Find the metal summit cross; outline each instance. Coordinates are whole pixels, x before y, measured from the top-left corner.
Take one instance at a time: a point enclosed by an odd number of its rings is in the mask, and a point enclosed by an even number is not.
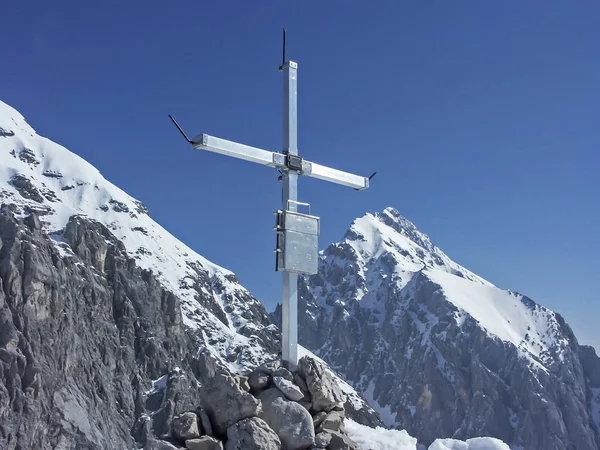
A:
[[[203,134],[190,140],[173,118],[169,116],[181,133],[194,149],[205,150],[275,168],[281,172],[282,188],[282,208],[275,213],[277,217],[275,229],[277,234],[276,263],[276,271],[283,271],[282,298],[282,360],[290,369],[296,369],[298,362],[297,336],[298,330],[298,274],[315,274],[318,270],[318,252],[319,218],[310,214],[310,204],[299,202],[297,188],[298,176],[307,176],[351,187],[357,190],[363,190],[369,188],[369,181],[375,174],[365,177],[352,174],[307,161],[298,155],[297,136],[297,78],[298,64],[293,61],[286,61],[286,33],[283,29],[283,63],[278,69],[283,72],[283,145],[282,152],[273,152]],[[307,214],[298,211],[298,206],[305,206],[309,209]]]

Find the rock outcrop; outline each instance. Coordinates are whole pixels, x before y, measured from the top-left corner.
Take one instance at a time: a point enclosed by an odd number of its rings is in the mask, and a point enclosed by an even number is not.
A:
[[[173,417],[172,426],[174,435],[177,439],[185,441],[201,437],[202,428],[198,428],[198,416],[192,412],[187,412]]]
[[[206,436],[202,436],[202,437],[191,439],[185,441],[185,445],[188,450],[223,450],[223,446],[220,441],[212,437]]]
[[[312,418],[307,410],[297,403],[287,400],[279,390],[275,388],[271,388],[262,392],[259,397],[263,405],[263,412],[262,417],[279,436],[283,445],[291,450],[295,450],[308,447],[314,445],[314,429]]]
[[[277,435],[268,425],[264,420],[255,417],[243,420],[230,427],[227,431],[227,442],[225,450],[240,450],[245,449],[268,450],[279,450],[281,447],[281,441]]]
[[[291,381],[279,376],[274,376],[273,381],[277,389],[290,400],[294,401],[298,401],[303,399],[305,395],[300,388]]]
[[[298,372],[305,381],[308,391],[311,395],[313,409],[317,411],[329,411],[338,404],[343,403],[344,397],[340,388],[330,375],[325,371],[323,367],[314,360],[309,358],[303,358],[299,361]]]
[[[153,426],[154,435],[149,429],[139,434],[147,448],[174,445],[185,445],[188,450],[214,449],[237,450],[255,449],[276,450],[299,450],[313,448],[356,450],[356,445],[345,433],[343,424],[345,416],[343,405],[346,399],[343,393],[332,394],[332,390],[326,391],[324,402],[328,405],[329,412],[312,408],[308,409],[300,403],[289,400],[275,384],[282,374],[307,384],[300,372],[293,373],[281,367],[281,361],[273,361],[254,370],[247,378],[254,379],[258,372],[267,379],[264,389],[254,393],[256,397],[240,388],[237,380],[239,376],[232,373],[208,352],[201,352],[192,369],[199,383],[198,389],[201,405],[192,410],[173,416],[171,421],[166,421],[163,412],[168,410],[167,417],[175,408],[170,398],[184,397],[186,393],[180,386],[190,389],[193,398],[194,388],[186,384],[174,384],[170,381],[182,378],[181,372],[174,373],[165,384],[164,380],[154,383],[159,386],[159,391],[151,392],[149,399],[160,392],[164,401],[154,415],[162,426]],[[300,360],[301,367],[312,367],[319,376],[330,382],[331,377],[320,363],[307,356]],[[159,440],[155,437],[157,429],[162,431],[160,438],[168,440]],[[215,436],[209,436],[207,430],[215,429]],[[193,408],[194,404],[188,403],[188,407]],[[147,423],[144,416],[141,423]],[[170,389],[175,389],[175,394],[171,393]]]
[[[207,412],[213,427],[217,434],[221,435],[225,434],[230,426],[243,419],[257,416],[261,411],[261,403],[252,395],[241,388],[234,377],[225,366],[220,364],[209,352],[203,351],[200,355],[196,374],[200,385],[198,389],[202,406]]]
[[[114,449],[134,446],[131,429],[136,419],[144,413],[144,393],[152,383],[180,363],[180,358],[193,353],[196,340],[182,328],[180,307],[177,299],[163,289],[150,273],[140,269],[124,254],[122,245],[102,225],[77,218],[70,220],[64,233],[67,242],[76,236],[87,235],[86,240],[73,241],[73,253],[64,257],[42,229],[36,216],[19,221],[9,205],[0,208],[0,230],[2,241],[0,253],[0,391],[0,447],[8,449],[25,448],[53,449],[60,444],[65,448]]]

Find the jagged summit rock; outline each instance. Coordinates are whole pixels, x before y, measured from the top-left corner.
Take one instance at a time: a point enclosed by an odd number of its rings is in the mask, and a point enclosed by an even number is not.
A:
[[[331,244],[320,254],[319,273],[300,281],[300,342],[325,360],[369,400],[387,425],[406,429],[426,445],[441,436],[463,439],[478,436],[492,436],[522,448],[567,449],[596,449],[600,441],[600,397],[593,369],[600,363],[596,355],[578,344],[573,332],[560,315],[515,292],[502,290],[453,261],[413,224],[392,207],[381,212],[366,215],[354,221],[341,242]]]
[[[277,435],[268,425],[265,421],[259,418],[253,417],[254,418],[245,419],[228,428],[227,433],[228,440],[226,445],[225,450],[238,450],[246,448],[250,448],[258,450],[279,450],[281,447],[281,441]]]

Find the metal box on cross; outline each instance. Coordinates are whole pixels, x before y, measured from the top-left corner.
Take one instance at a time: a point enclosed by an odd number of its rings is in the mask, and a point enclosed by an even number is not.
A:
[[[277,235],[276,258],[276,271],[283,271],[307,274],[316,274],[318,271],[318,239],[320,231],[320,217],[289,210],[280,210],[275,213],[277,218],[275,227]]]

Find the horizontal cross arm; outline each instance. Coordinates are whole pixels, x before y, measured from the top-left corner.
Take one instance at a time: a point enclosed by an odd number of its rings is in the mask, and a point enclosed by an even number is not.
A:
[[[311,168],[310,173],[305,173],[304,175],[311,177],[346,186],[351,187],[357,190],[363,190],[369,188],[369,178],[357,175],[331,168],[315,163],[311,163]]]
[[[201,134],[192,140],[192,145],[194,149],[205,150],[240,159],[264,165],[275,167],[277,166],[276,161],[279,161],[280,158],[277,153],[237,143],[205,134]]]
[[[369,178],[357,175],[331,168],[296,157],[299,161],[294,163],[298,166],[292,165],[292,156],[288,156],[281,153],[269,151],[204,134],[203,133],[191,140],[193,148],[203,150],[209,151],[236,158],[284,170],[296,170],[298,174],[331,182],[354,188],[357,190],[363,190],[369,188]]]

